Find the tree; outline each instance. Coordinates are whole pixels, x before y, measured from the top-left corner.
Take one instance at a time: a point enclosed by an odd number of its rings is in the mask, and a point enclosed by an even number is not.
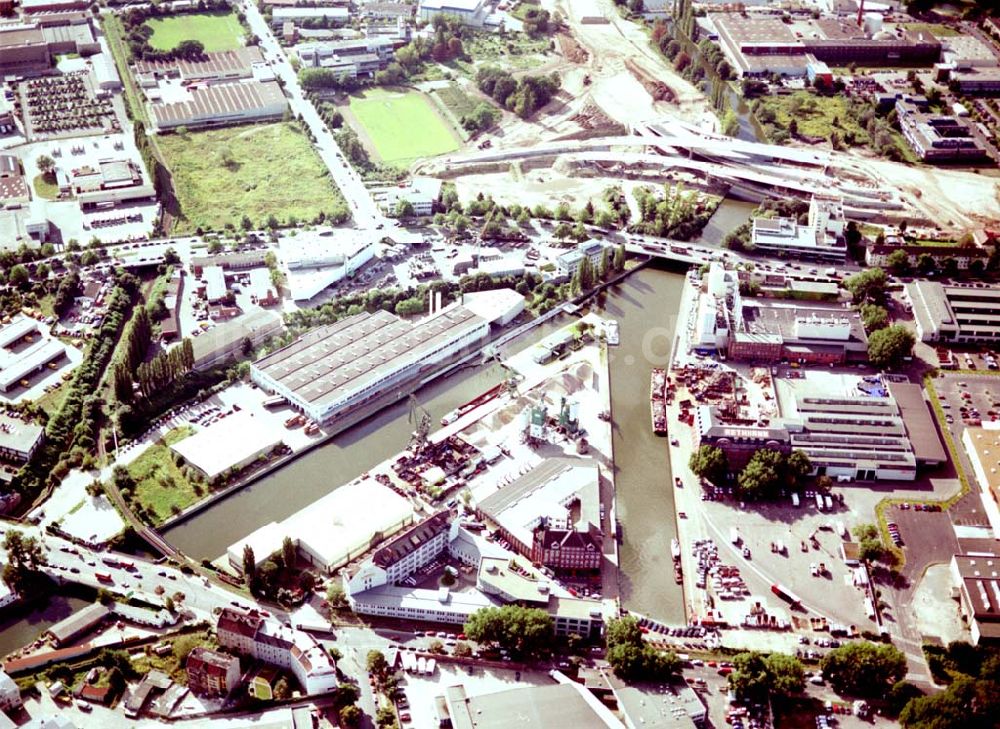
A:
[[[692,453],[689,462],[689,467],[694,474],[714,484],[721,484],[729,471],[728,459],[724,451],[717,447],[709,445],[703,445],[696,451]]]
[[[275,684],[273,694],[275,699],[280,700],[285,700],[291,697],[291,688],[288,681],[285,677],[281,677]]]
[[[3,568],[2,578],[11,590],[15,592],[24,587],[26,582],[37,573],[41,566],[46,564],[43,547],[35,536],[26,536],[20,531],[12,529],[6,532],[3,543],[3,547],[7,554],[7,563]]]
[[[780,452],[767,448],[761,448],[756,451],[737,478],[737,484],[741,497],[751,500],[760,500],[772,498],[784,482],[783,469],[785,465],[785,457]]]
[[[912,355],[915,339],[913,333],[902,324],[897,324],[876,331],[869,336],[868,351],[868,358],[872,365],[882,369],[898,365],[903,359]]]
[[[909,257],[906,251],[902,249],[896,249],[887,257],[886,262],[891,271],[898,275],[906,273],[909,269]]]
[[[54,173],[56,166],[55,162],[49,155],[42,155],[37,158],[36,163],[38,170],[46,177],[51,177]]]
[[[204,55],[204,46],[200,41],[194,40],[183,40],[174,48],[174,53],[181,58],[195,58]]]
[[[327,588],[326,597],[327,601],[333,609],[337,609],[345,607],[348,603],[344,589],[341,584],[333,583]]]
[[[395,712],[393,708],[389,706],[380,706],[376,713],[376,725],[381,728],[390,727],[395,725]]]
[[[860,308],[860,313],[864,327],[869,334],[880,329],[887,327],[889,323],[889,313],[884,307],[873,304],[863,304]]]
[[[351,704],[340,709],[339,715],[341,726],[350,728],[359,727],[364,714],[358,706]]]
[[[770,693],[772,688],[772,679],[763,654],[756,652],[743,652],[733,657],[733,671],[729,676],[729,685],[740,699],[765,700]]]
[[[903,679],[907,671],[907,663],[905,654],[894,646],[889,644],[879,644],[863,641],[854,641],[832,650],[823,657],[821,664],[824,677],[838,693],[848,693],[861,696],[881,697],[890,686]]]
[[[805,686],[803,665],[796,657],[781,653],[771,653],[765,660],[771,679],[771,692],[788,695],[801,692]]]
[[[546,611],[539,608],[527,608],[515,605],[506,605],[498,608],[494,607],[480,609],[471,615],[469,620],[464,626],[464,632],[470,640],[502,647],[516,654],[526,657],[538,655],[550,647],[554,629],[553,619]]]
[[[174,601],[171,596],[167,596],[164,601],[164,606],[167,611],[171,613],[175,612],[176,606]]]
[[[813,468],[810,460],[808,456],[804,451],[798,450],[793,450],[786,459],[787,479],[790,485],[796,484],[810,474]]]
[[[844,286],[852,295],[855,303],[866,303],[884,304],[886,297],[886,290],[887,278],[883,269],[875,267],[860,272],[845,279]]]
[[[378,650],[372,650],[368,652],[366,659],[366,667],[368,672],[380,683],[386,679],[391,674],[391,669],[384,654]]]
[[[291,538],[286,536],[283,540],[282,545],[282,558],[287,569],[291,570],[295,568],[297,557],[297,549]]]
[[[243,549],[242,560],[243,575],[248,584],[252,583],[256,570],[256,561],[253,549],[249,544],[245,544]]]
[[[660,651],[644,641],[636,618],[629,616],[608,621],[605,634],[606,646],[606,658],[617,676],[625,680],[664,680],[677,673],[680,667],[680,660],[671,652]]]
[[[404,219],[412,217],[414,214],[414,208],[411,202],[408,200],[400,198],[397,202],[395,209],[395,215],[397,218]]]
[[[15,264],[10,270],[8,274],[7,281],[12,287],[24,290],[30,282],[30,275],[27,268],[21,264]]]
[[[925,276],[931,274],[936,268],[936,263],[934,257],[927,253],[921,253],[917,259],[917,268],[920,273]]]

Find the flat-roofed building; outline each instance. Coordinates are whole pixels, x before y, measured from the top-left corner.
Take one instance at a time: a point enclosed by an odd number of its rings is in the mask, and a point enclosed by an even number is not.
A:
[[[372,231],[348,229],[334,229],[317,232],[307,233],[302,232],[292,237],[284,237],[279,244],[279,257],[287,270],[288,287],[293,300],[300,301],[311,299],[330,286],[353,275],[375,257],[381,236]]]
[[[981,491],[981,498],[986,514],[995,534],[1000,534],[1000,431],[976,426],[970,426],[963,429],[961,441],[971,464]]]
[[[974,123],[968,118],[923,112],[913,104],[900,99],[895,106],[901,131],[908,144],[922,160],[929,162],[984,159],[987,155],[987,149],[976,133]]]
[[[558,256],[556,260],[557,273],[561,276],[573,276],[582,264],[584,259],[588,259],[591,265],[596,271],[600,264],[604,249],[604,243],[595,239],[585,241],[572,250]]]
[[[768,449],[787,454],[791,452],[790,436],[787,430],[779,425],[767,426],[754,423],[737,423],[724,421],[713,407],[701,404],[695,411],[695,429],[698,434],[700,446],[709,445],[721,449],[726,455],[731,473],[738,473],[749,461],[757,450]]]
[[[489,334],[489,323],[460,306],[451,306],[412,324],[384,311],[358,314],[331,325],[319,327],[305,334],[292,343],[253,363],[251,373],[253,381],[266,390],[282,396],[297,409],[317,423],[328,424],[355,411],[367,403],[425,376],[464,350],[481,342]]]
[[[279,84],[274,81],[243,81],[232,83],[220,83],[188,88],[188,100],[150,103],[149,107],[154,129],[159,132],[174,130],[181,126],[194,128],[279,119],[287,108],[287,102]]]
[[[96,166],[89,166],[73,169],[69,177],[69,184],[73,195],[84,210],[108,204],[128,201],[154,199],[156,195],[155,188],[147,178],[141,166],[129,159],[100,159]]]
[[[0,154],[0,204],[20,202],[27,202],[30,198],[27,181],[21,171],[19,160],[17,156],[10,154]],[[0,120],[0,125],[4,124]]]
[[[912,310],[918,338],[925,342],[988,343],[1000,340],[1000,286],[992,285],[977,287],[970,285],[952,285],[931,281],[915,281],[904,286],[904,295]]]
[[[195,369],[203,370],[222,363],[242,353],[245,344],[248,340],[252,348],[256,348],[267,340],[284,332],[285,328],[283,317],[278,312],[263,310],[254,310],[239,315],[231,320],[217,324],[192,341]]]
[[[446,688],[442,708],[445,715],[441,724],[455,729],[507,729],[515,725],[520,729],[597,729],[601,728],[616,729],[623,726],[610,710],[588,692],[581,684],[565,680],[556,684],[517,688],[486,694],[470,696],[462,684]]]
[[[27,463],[44,441],[45,430],[43,426],[32,423],[27,423],[19,419],[0,413],[0,460],[18,463]]]
[[[23,73],[48,69],[51,64],[51,55],[47,41],[40,27],[36,25],[10,25],[0,27],[0,73],[7,74]]]
[[[0,327],[0,391],[7,392],[27,379],[37,372],[65,355],[65,347],[62,343],[41,334],[37,322],[29,317],[19,314],[13,318],[10,324]]]
[[[953,70],[950,74],[951,82],[957,84],[959,93],[973,95],[994,96],[1000,94],[1000,67],[980,67],[979,66]]]
[[[205,292],[206,300],[210,303],[216,303],[223,299],[229,291],[226,284],[224,271],[221,267],[215,266],[208,266],[203,271],[202,275],[205,282]]]
[[[0,712],[4,712],[21,707],[22,701],[20,691],[16,683],[4,670],[0,669]]]
[[[754,217],[751,236],[753,250],[767,254],[787,255],[808,260],[843,263],[847,253],[847,247],[843,236],[846,226],[842,201],[839,197],[814,195],[810,202],[807,224],[801,225],[793,218],[774,218]]]
[[[986,644],[994,645],[1000,643],[1000,557],[991,555],[986,556],[958,554],[953,556],[950,566],[953,578],[958,588],[961,610],[970,630],[973,645]]]
[[[275,430],[274,425],[243,411],[233,414],[224,420],[220,420],[171,445],[172,450],[197,469],[210,481],[232,470],[236,471],[251,463],[261,456],[269,453],[282,444],[281,433]]]
[[[241,673],[238,657],[208,649],[203,646],[197,646],[189,654],[185,665],[188,682],[188,686],[195,694],[213,697],[226,697],[239,685]]]
[[[85,22],[68,24],[51,24],[39,23],[49,51],[53,55],[59,54],[74,53],[86,56],[99,53],[101,49],[89,23]]]
[[[440,198],[442,181],[432,178],[417,177],[408,182],[393,186],[379,188],[372,190],[372,197],[386,215],[396,215],[400,202],[406,202],[410,204],[415,215],[423,216],[430,215],[434,212],[434,206]]]
[[[363,38],[301,43],[294,48],[303,66],[318,68],[328,68],[355,78],[375,75],[377,71],[385,68],[393,60],[396,42],[393,38],[376,36]]]
[[[203,256],[194,256],[191,260],[191,269],[195,276],[200,276],[205,268],[212,266],[216,266],[226,271],[239,271],[266,266],[266,256],[267,250],[261,250],[245,251]]]
[[[692,729],[703,726],[707,718],[707,709],[696,691],[682,681],[662,683],[626,683],[608,670],[603,670],[601,674],[613,693],[628,729]]]

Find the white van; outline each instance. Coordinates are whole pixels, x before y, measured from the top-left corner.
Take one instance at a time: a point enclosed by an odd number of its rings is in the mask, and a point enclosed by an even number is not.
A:
[[[795,508],[800,508],[800,499],[798,493],[792,492],[791,497],[792,503]]]

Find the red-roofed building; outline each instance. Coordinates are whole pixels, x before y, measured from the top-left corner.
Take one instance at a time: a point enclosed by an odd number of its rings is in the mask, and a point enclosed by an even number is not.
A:
[[[239,659],[234,656],[215,651],[199,646],[192,650],[187,659],[186,666],[189,688],[198,695],[224,697],[230,694],[239,684],[241,674],[240,670]]]

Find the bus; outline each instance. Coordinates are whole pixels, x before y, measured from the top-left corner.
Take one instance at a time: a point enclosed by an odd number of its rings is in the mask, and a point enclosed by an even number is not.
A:
[[[114,582],[110,574],[101,572],[95,572],[95,576],[98,581],[103,583],[110,584]]]

